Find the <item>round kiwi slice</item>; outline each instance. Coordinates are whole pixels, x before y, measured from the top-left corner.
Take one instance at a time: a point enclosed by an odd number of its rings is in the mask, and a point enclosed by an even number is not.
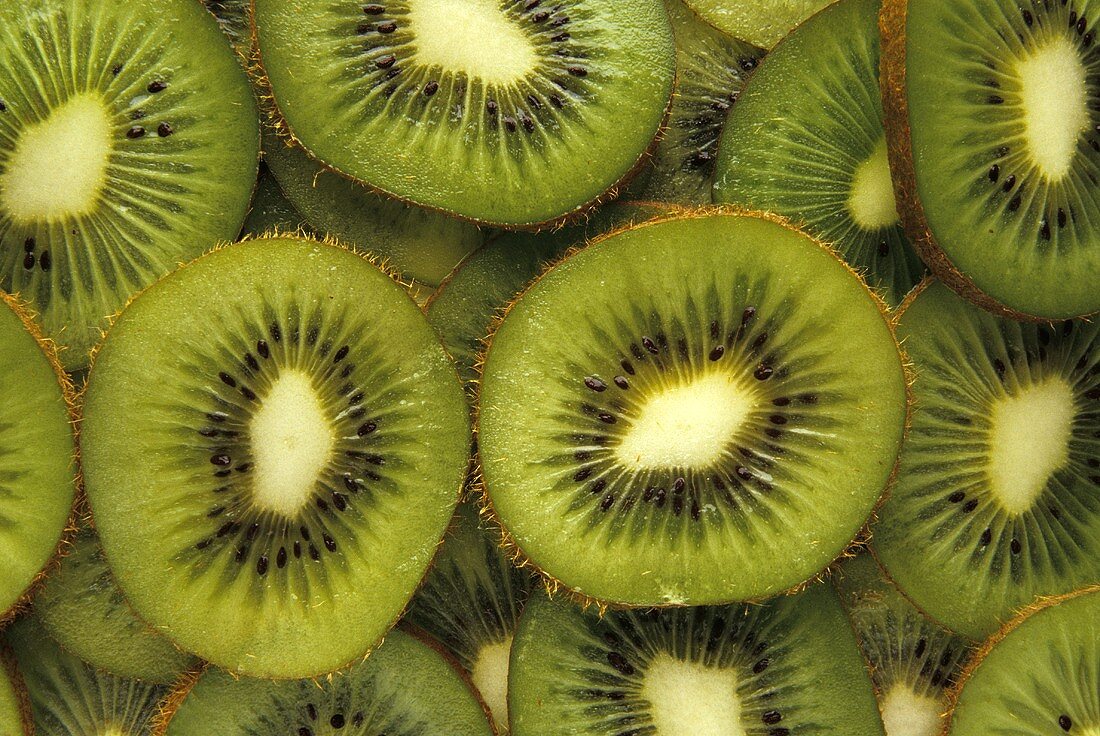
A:
[[[0,421],[0,561],[0,623],[16,606],[57,550],[69,518],[76,491],[76,452],[70,407],[71,385],[59,365],[53,345],[43,340],[26,309],[9,296],[0,291],[0,377]]]
[[[30,714],[22,679],[18,672],[13,658],[0,642],[0,736],[24,736],[30,732]]]
[[[1000,313],[1059,319],[1100,311],[1100,234],[1094,216],[1100,204],[1100,46],[1096,42],[1098,8],[1089,2],[1037,0],[887,0],[883,8],[885,94],[891,158],[903,218],[923,256],[939,277],[964,296]]]
[[[176,0],[106,3],[95,0],[28,0],[0,6],[0,65],[6,72],[0,76],[0,287],[33,303],[47,335],[64,347],[62,359],[68,369],[83,367],[109,316],[153,280],[216,243],[235,238],[246,215],[257,168],[259,139],[256,106],[246,77],[210,15],[199,3]]]
[[[182,672],[196,665],[195,659],[179,651],[166,639],[137,618],[114,582],[95,533],[90,528],[82,528],[75,536],[58,570],[49,576],[35,597],[34,612],[42,626],[65,650],[98,668],[122,677],[166,684],[173,682]]]
[[[761,217],[708,211],[654,221],[615,233],[565,259],[514,301],[491,340],[481,379],[479,422],[480,459],[485,485],[497,517],[530,562],[566,587],[596,599],[634,605],[705,604],[757,598],[785,590],[817,574],[845,549],[864,524],[893,471],[907,412],[906,380],[898,348],[880,302],[838,257],[800,232]]]
[[[917,291],[900,316],[899,330],[917,374],[912,425],[902,451],[897,482],[879,513],[872,546],[891,577],[918,607],[952,630],[977,640],[985,637],[1040,595],[1056,595],[1100,579],[1100,324],[1072,320],[1053,326],[1025,324],[997,317],[964,301],[941,283],[931,281]]]
[[[307,677],[330,671],[361,655],[380,640],[411,598],[454,511],[466,471],[470,439],[467,407],[453,366],[421,311],[398,284],[360,255],[337,246],[296,238],[250,240],[209,253],[158,282],[124,309],[101,345],[88,380],[81,437],[86,490],[104,550],[120,587],[139,615],[185,650],[233,671],[252,676]]]
[[[706,21],[729,35],[766,49],[772,48],[792,29],[810,16],[826,7],[835,0],[684,0],[688,6]]]
[[[255,0],[254,17],[259,56],[286,128],[311,154],[345,174],[399,198],[476,221],[509,226],[531,226],[560,220],[600,199],[639,164],[658,131],[670,101],[675,71],[675,57],[668,18],[660,0],[401,0],[342,4],[323,1]]]
[[[183,685],[169,701],[167,726],[157,733],[166,736],[268,736],[272,734],[294,734],[298,736],[437,736],[492,736],[493,732],[482,705],[458,671],[431,646],[401,631],[392,631],[368,659],[319,681],[311,680],[273,682],[251,679],[237,679],[222,670],[208,669],[195,681]]]
[[[609,613],[602,617],[542,596],[533,597],[523,615],[515,641],[509,692],[513,736],[621,736],[625,734],[658,734],[662,736],[786,736],[807,732],[821,736],[881,736],[883,732],[869,679],[853,635],[833,590],[819,583],[796,596],[782,597],[761,605],[711,607]]]
[[[970,643],[932,623],[901,595],[899,591],[883,577],[882,571],[868,551],[844,561],[837,570],[834,580],[868,662],[887,736],[939,736],[943,729],[945,715],[949,709],[948,689],[954,685],[969,653]]]
[[[800,25],[763,60],[728,117],[718,157],[714,200],[774,212],[795,221],[808,232],[830,244],[875,287],[883,289],[887,300],[896,305],[919,280],[925,267],[907,241],[898,216],[888,163],[878,78],[879,57],[878,0],[841,0]]]
[[[261,168],[250,212],[242,228],[242,235],[259,236],[274,232],[312,234],[311,227],[284,194],[276,180],[265,165],[261,164]]]
[[[1011,734],[1015,736],[1092,736],[1100,731],[1100,587],[1092,587],[1061,598],[1048,599],[1013,622],[986,644],[961,684],[947,733],[951,736],[985,736],[989,734]]]

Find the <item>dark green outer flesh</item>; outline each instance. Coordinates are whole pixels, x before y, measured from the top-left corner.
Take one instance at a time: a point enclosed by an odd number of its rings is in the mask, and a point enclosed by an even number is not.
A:
[[[251,208],[242,228],[242,236],[260,236],[274,232],[313,234],[310,225],[286,197],[275,178],[266,167],[262,166]]]

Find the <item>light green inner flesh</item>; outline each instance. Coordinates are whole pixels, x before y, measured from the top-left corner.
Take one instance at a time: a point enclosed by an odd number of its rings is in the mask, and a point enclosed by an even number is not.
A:
[[[508,675],[513,636],[509,635],[501,641],[484,645],[481,649],[470,673],[472,682],[491,712],[494,722],[505,726],[509,723],[507,698],[508,692]]]
[[[652,721],[659,736],[745,736],[746,732],[741,721],[742,705],[737,691],[738,677],[735,669],[709,666],[701,662],[682,660],[661,652],[648,664],[640,695],[650,703]]]
[[[1087,74],[1078,51],[1068,39],[1059,35],[1026,57],[1017,61],[1015,70],[1020,86],[1019,92],[1024,124],[1024,137],[1034,163],[1047,179],[1059,182],[1070,170],[1080,136],[1089,126]]]
[[[848,201],[849,212],[858,225],[867,230],[875,230],[897,224],[899,219],[887,153],[886,141],[883,137],[875,147],[871,155],[855,169]]]
[[[904,684],[898,683],[881,697],[880,707],[887,736],[935,736],[940,733],[943,719],[942,715],[946,710],[946,706],[936,698],[915,693],[912,689]]]
[[[539,57],[530,39],[517,25],[502,14],[497,0],[409,0],[409,21],[416,34],[414,63],[460,72],[488,84],[508,84],[517,82],[536,69]]]

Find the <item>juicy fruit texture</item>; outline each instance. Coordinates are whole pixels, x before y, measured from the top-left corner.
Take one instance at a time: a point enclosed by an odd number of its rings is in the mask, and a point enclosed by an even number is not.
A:
[[[295,3],[284,0],[256,0],[254,8],[260,58],[286,126],[310,153],[347,175],[405,200],[490,224],[529,226],[561,219],[599,199],[637,165],[655,137],[670,100],[675,64],[669,23],[660,0],[563,0],[545,8],[522,0],[393,0],[365,5],[316,0]]]
[[[782,597],[762,605],[677,609],[644,612],[616,611],[601,617],[541,596],[532,599],[522,617],[514,648],[510,698],[514,736],[617,736],[630,732],[674,736],[784,736],[805,732],[828,736],[879,736],[883,733],[870,682],[854,638],[831,588],[818,584],[795,596]]]
[[[809,233],[830,244],[875,287],[882,288],[889,302],[897,304],[919,280],[924,268],[907,241],[898,218],[888,163],[878,77],[879,57],[878,0],[841,0],[799,26],[764,59],[729,115],[718,158],[714,200],[777,213],[800,225]]]
[[[891,151],[903,216],[926,260],[947,284],[986,307],[1058,320],[1100,310],[1100,236],[1091,216],[1100,204],[1100,188],[1095,185],[1100,158],[1099,114],[1095,108],[1097,57],[1094,43],[1098,8],[1095,2],[1063,2],[991,0],[889,0],[884,11],[886,98],[891,113]]]
[[[952,736],[983,736],[996,733],[1030,736],[1067,733],[1073,736],[1091,736],[1100,731],[1100,589],[1095,587],[1036,611],[1017,622],[1003,637],[992,640],[958,696],[948,732]]]
[[[530,562],[570,589],[602,600],[640,605],[701,604],[752,599],[780,592],[814,576],[846,547],[866,520],[894,468],[906,414],[905,378],[896,342],[879,304],[840,260],[797,231],[764,219],[719,213],[669,218],[622,231],[565,259],[514,302],[491,342],[481,380],[479,439],[483,478],[496,515]]]
[[[75,442],[66,393],[68,388],[59,381],[60,372],[50,354],[53,346],[39,344],[35,335],[29,330],[30,320],[14,300],[0,292],[0,377],[0,435],[0,561],[0,621],[18,601],[56,551],[72,507],[76,486]]]
[[[458,736],[491,736],[493,732],[479,701],[453,667],[429,646],[397,630],[387,635],[385,642],[364,661],[320,681],[308,680],[275,682],[236,678],[212,667],[204,672],[183,699],[164,732],[166,736],[267,736],[271,734],[296,734],[302,736],[373,736],[378,733],[399,736],[433,736],[440,733]]]
[[[247,212],[251,183],[255,179],[259,144],[256,108],[245,76],[210,16],[197,3],[178,0],[148,0],[132,3],[101,3],[84,0],[29,0],[0,7],[0,65],[7,71],[0,80],[0,287],[33,303],[47,334],[66,348],[61,358],[69,369],[82,367],[107,320],[126,300],[172,268],[217,243],[235,237]]]
[[[88,382],[82,438],[86,490],[105,552],[121,589],[139,614],[183,649],[243,675],[305,677],[327,672],[358,657],[377,642],[401,612],[421,578],[453,512],[465,474],[469,441],[467,409],[453,367],[421,312],[397,284],[363,258],[339,247],[295,238],[253,240],[218,250],[180,269],[135,300],[117,320],[98,353]]]
[[[940,283],[932,282],[910,303],[900,317],[899,331],[917,373],[911,429],[902,450],[897,484],[880,510],[873,547],[892,578],[921,609],[951,629],[972,638],[985,638],[1037,596],[1064,593],[1100,578],[1100,355],[1100,325],[1077,320],[1046,327],[1000,319],[967,303]]]
[[[24,736],[25,732],[23,700],[23,695],[18,688],[22,687],[21,683],[17,684],[15,671],[13,662],[9,662],[6,650],[0,648],[0,736]]]
[[[792,29],[815,13],[829,5],[831,0],[684,0],[688,6],[702,18],[727,34],[764,48],[770,49]]]

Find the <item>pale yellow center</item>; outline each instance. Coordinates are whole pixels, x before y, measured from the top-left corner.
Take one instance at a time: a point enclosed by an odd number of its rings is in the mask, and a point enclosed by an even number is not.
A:
[[[499,0],[411,0],[409,4],[409,27],[415,30],[415,62],[427,66],[437,66],[454,73],[462,72],[485,83],[507,84],[518,81],[535,69],[538,59],[534,46],[518,25],[503,13]]]
[[[885,726],[886,736],[938,736],[942,727],[943,715],[947,708],[937,699],[914,693],[909,687],[898,684],[885,694],[880,704],[883,721]]]
[[[1016,72],[1020,85],[1020,94],[1025,126],[1025,139],[1032,159],[1042,174],[1052,181],[1058,181],[1069,172],[1080,134],[1088,128],[1089,120],[1087,97],[1086,70],[1074,45],[1069,39],[1059,36],[1017,63]]]
[[[129,736],[127,733],[118,727],[113,725],[106,725],[96,736]]]
[[[507,697],[509,665],[512,642],[512,637],[508,637],[502,641],[485,645],[480,650],[471,672],[471,679],[490,711],[498,730],[502,733],[507,731],[509,721]]]
[[[860,227],[866,230],[875,230],[896,224],[899,220],[888,159],[886,143],[884,137],[876,146],[871,155],[857,167],[849,194],[848,207],[851,216]]]
[[[734,670],[707,666],[701,663],[677,659],[662,653],[652,660],[645,673],[641,694],[649,704],[652,721],[655,726],[655,736],[746,736],[747,732],[741,721],[742,704],[737,691],[737,677]]]

